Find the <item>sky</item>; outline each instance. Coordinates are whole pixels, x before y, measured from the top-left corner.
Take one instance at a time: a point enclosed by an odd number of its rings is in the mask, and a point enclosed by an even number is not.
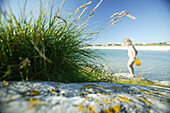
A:
[[[117,12],[120,12],[125,10],[136,18],[135,20],[131,19],[127,17],[124,17],[122,22],[116,24],[100,32],[97,36],[97,39],[95,36],[97,35],[94,35],[95,40],[92,40],[88,42],[91,44],[96,44],[117,43],[122,43],[124,38],[130,38],[133,42],[134,43],[146,43],[165,42],[170,41],[170,0],[103,0],[99,7],[96,9],[95,13],[91,19],[89,20],[89,24],[90,28],[94,28],[95,26],[99,27],[109,19],[111,15]],[[62,9],[66,14],[68,14],[76,10],[77,8],[85,3],[89,2],[90,0],[67,0]],[[19,7],[23,5],[23,0],[9,0],[12,9],[17,15],[19,12]],[[88,7],[84,14],[85,14],[89,15],[91,10],[97,5],[100,0],[92,0],[91,4],[86,7]],[[35,5],[37,5],[39,0],[28,0],[27,3],[27,10],[29,10]],[[2,0],[0,0],[1,7],[5,9],[6,7],[7,9],[7,2]],[[59,3],[62,3],[58,1],[60,0],[54,0],[54,9],[56,10]],[[48,4],[47,0],[43,0],[44,5]],[[80,11],[80,12],[84,9],[81,9]],[[93,24],[92,25],[93,22],[97,22]]]

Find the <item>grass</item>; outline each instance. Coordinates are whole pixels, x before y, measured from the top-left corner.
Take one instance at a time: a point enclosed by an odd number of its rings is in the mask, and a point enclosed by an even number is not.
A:
[[[150,86],[157,85],[155,84],[151,81],[147,80],[135,79],[131,79],[129,80],[121,80],[115,81],[115,83],[126,84],[137,85],[146,86]]]
[[[94,72],[91,74],[93,75],[92,78],[87,82],[104,82],[113,83],[124,84],[133,85],[148,86],[156,86],[170,88],[170,86],[163,85],[157,84],[151,81],[152,80],[143,79],[137,78],[139,79],[124,79],[124,80],[114,76],[108,76],[108,73],[103,73],[105,72],[101,73],[102,72],[98,73]]]
[[[132,79],[128,80],[118,80],[111,82],[114,83],[125,84],[134,85],[147,86],[157,86],[161,87],[170,88],[170,86],[167,86],[154,83],[153,82],[149,80],[135,79]]]
[[[0,72],[0,79],[13,80],[22,80],[20,79],[29,80],[35,80],[70,81],[77,81],[75,80],[81,81],[85,79],[82,74],[86,71],[84,67],[89,67],[92,65],[89,61],[96,58],[91,50],[80,49],[81,45],[84,41],[89,40],[86,38],[82,38],[86,32],[83,27],[77,28],[83,23],[77,24],[68,21],[73,14],[65,20],[62,16],[58,16],[61,6],[52,18],[52,7],[49,18],[47,12],[46,15],[42,7],[42,4],[40,4],[39,16],[38,16],[37,20],[32,18],[34,16],[30,15],[30,16],[25,14],[25,9],[17,20],[11,9],[10,10],[10,14],[9,18],[2,18],[0,23],[1,27],[0,31],[1,31],[0,37],[1,35],[0,51],[1,55],[0,56],[0,65],[1,63]],[[26,2],[24,8],[26,7]]]
[[[39,15],[34,19],[33,11],[27,12],[26,9],[27,0],[19,16],[15,16],[9,4],[9,12],[4,11],[0,10],[0,81],[7,80],[39,80],[65,82],[75,82],[98,81],[102,80],[98,80],[98,76],[102,76],[103,80],[108,78],[104,74],[98,73],[98,67],[95,70],[94,67],[98,65],[102,65],[101,63],[97,63],[96,60],[100,60],[100,57],[96,54],[94,50],[86,49],[82,49],[83,45],[95,35],[99,34],[101,30],[105,29],[121,21],[120,19],[127,16],[133,19],[135,18],[125,11],[123,11],[120,13],[116,13],[111,16],[106,23],[102,25],[98,29],[94,31],[89,30],[90,27],[88,25],[89,19],[93,16],[96,9],[101,4],[102,0],[91,11],[89,16],[82,17],[87,9],[86,7],[92,3],[90,2],[85,4],[81,6],[70,15],[64,15],[61,11],[63,5],[65,0],[62,1],[61,5],[57,7],[58,9],[55,13],[53,10],[53,6],[46,8],[51,11],[49,11],[43,8],[42,1],[40,0],[40,6],[37,11]],[[83,8],[82,12],[78,11]],[[108,22],[110,18],[112,21]],[[95,71],[88,71],[93,70]]]

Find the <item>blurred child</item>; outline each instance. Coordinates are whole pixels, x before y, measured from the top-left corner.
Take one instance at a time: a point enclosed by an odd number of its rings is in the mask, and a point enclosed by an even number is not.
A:
[[[133,79],[134,76],[134,70],[133,65],[135,61],[137,53],[138,53],[134,46],[132,45],[132,41],[130,39],[126,38],[124,40],[124,45],[128,47],[128,54],[129,58],[127,66],[129,70],[130,74]]]

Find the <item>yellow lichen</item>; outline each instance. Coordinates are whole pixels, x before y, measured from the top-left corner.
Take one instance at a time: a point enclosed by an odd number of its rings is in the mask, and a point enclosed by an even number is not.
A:
[[[92,88],[92,86],[90,85],[83,85],[85,86],[79,89],[83,90],[88,88]]]
[[[78,106],[75,107],[81,111],[84,111],[84,108],[82,104],[81,104]]]
[[[28,92],[32,95],[37,96],[40,94],[40,91],[36,90]]]
[[[149,91],[145,91],[150,95],[150,94],[154,94],[156,93]]]
[[[137,92],[135,89],[134,91],[129,94],[135,94],[135,92]]]
[[[82,92],[81,91],[80,96],[87,95],[89,94],[86,92]]]
[[[105,89],[109,89],[109,87],[102,87]]]
[[[115,102],[115,99],[110,99],[114,102]]]
[[[152,97],[156,100],[158,98],[154,97]]]
[[[25,94],[27,93],[23,92],[20,94],[24,97],[27,95]]]
[[[50,89],[51,94],[52,93],[56,93],[56,89]]]
[[[134,92],[131,92],[131,94],[134,94]]]
[[[129,104],[129,101],[127,97],[125,96],[123,97],[115,97],[121,102],[125,102]]]
[[[85,97],[85,99],[91,99],[93,97]]]
[[[95,90],[97,93],[101,93],[99,90],[95,89]]]
[[[98,105],[99,107],[101,105],[99,99],[96,100]]]
[[[116,105],[111,109],[115,112],[113,113],[118,113],[121,108],[120,105]]]
[[[84,85],[84,88],[91,88],[91,85]]]
[[[79,96],[82,96],[83,95],[82,91]]]
[[[140,89],[139,91],[144,94],[146,93],[144,91]]]
[[[103,95],[108,96],[108,94],[104,93],[103,94]]]
[[[148,96],[152,97],[154,96],[150,95]]]
[[[131,99],[128,101],[133,102],[135,102]]]
[[[31,98],[25,100],[28,101],[32,104],[37,105],[41,104],[37,101],[41,101],[39,99]]]
[[[102,101],[107,104],[112,104],[112,102],[106,101]]]
[[[113,113],[113,112],[106,108],[104,108],[104,113]]]
[[[108,99],[105,97],[99,97],[102,99]]]
[[[8,82],[4,80],[3,83],[5,86],[9,86],[9,83]]]
[[[159,89],[153,89],[151,90],[161,92]]]
[[[123,90],[123,88],[115,87],[111,87],[112,89],[116,89]]]
[[[162,101],[167,104],[168,104],[168,101],[166,100]]]
[[[110,94],[112,94],[112,92],[110,91],[107,92]]]
[[[32,110],[34,107],[32,104],[28,109],[28,110]]]
[[[89,105],[87,109],[86,110],[87,113],[95,113],[95,108],[94,107]]]
[[[88,93],[86,92],[84,92],[84,95],[88,95]]]
[[[142,100],[143,102],[151,107],[152,107],[152,105],[147,99],[141,98],[140,97],[141,102]]]

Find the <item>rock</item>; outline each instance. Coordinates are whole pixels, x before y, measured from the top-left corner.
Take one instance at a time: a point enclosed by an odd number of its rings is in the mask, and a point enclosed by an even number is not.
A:
[[[145,79],[147,78],[143,78],[145,77],[140,75],[135,75],[133,78],[130,74],[129,76],[129,73],[115,73],[110,76],[115,77],[118,79],[133,79],[131,78],[136,79]]]
[[[120,84],[100,82],[101,83],[71,83],[63,84],[55,82],[28,82],[24,83],[28,86],[25,86],[23,82],[7,82],[10,84],[6,86],[0,81],[0,112],[3,113],[44,113],[66,113],[99,112],[117,112],[122,113],[133,112],[131,113],[140,112],[138,113],[149,112],[153,113],[157,112],[162,113],[170,112],[170,89],[168,88],[152,87],[148,87],[133,85]]]
[[[163,81],[157,80],[153,80],[154,83],[160,85],[166,86],[170,86],[170,81]]]

